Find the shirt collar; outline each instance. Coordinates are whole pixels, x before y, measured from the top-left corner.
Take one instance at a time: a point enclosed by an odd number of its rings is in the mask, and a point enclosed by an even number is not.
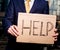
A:
[[[26,0],[23,1],[25,2]],[[30,0],[32,1],[34,0]]]

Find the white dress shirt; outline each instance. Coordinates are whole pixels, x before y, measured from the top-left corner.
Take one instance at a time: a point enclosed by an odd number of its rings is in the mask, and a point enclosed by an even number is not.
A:
[[[30,4],[30,9],[31,9],[34,3],[34,0],[32,0],[28,3]],[[24,0],[24,4],[25,2],[27,0]]]

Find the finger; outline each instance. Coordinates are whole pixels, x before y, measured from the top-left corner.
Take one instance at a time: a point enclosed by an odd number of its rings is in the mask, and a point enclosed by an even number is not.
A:
[[[57,33],[53,35],[53,37],[57,37],[58,35],[58,33]]]
[[[18,32],[20,31],[17,30],[19,30],[17,26],[15,25],[13,25],[14,29]]]
[[[15,35],[16,33],[17,37],[19,35],[15,28],[13,27],[15,26],[11,26],[11,28]]]
[[[55,38],[54,41],[57,41],[57,38]]]
[[[8,31],[8,33],[14,36],[15,35],[11,32],[11,28],[9,28]]]
[[[60,35],[58,34],[60,33],[56,33],[56,36]]]
[[[12,27],[10,30],[12,35],[16,37],[17,37],[17,33],[16,35],[15,33],[12,29]]]
[[[13,36],[17,37],[17,35],[13,32],[12,27],[11,25],[9,29],[8,28],[8,33],[9,33]]]
[[[57,31],[56,27],[55,30],[56,31]]]
[[[58,31],[58,29],[55,29],[54,32],[57,33]]]

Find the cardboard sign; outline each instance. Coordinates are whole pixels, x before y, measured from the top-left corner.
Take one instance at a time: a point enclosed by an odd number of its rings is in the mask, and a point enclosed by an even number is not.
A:
[[[56,23],[56,17],[57,16],[53,15],[39,14],[33,14],[29,13],[31,14],[25,13],[19,13],[18,16],[18,25],[19,31],[19,35],[16,40],[17,42],[30,43],[44,44],[54,44],[54,38],[52,36],[54,33],[54,31]]]

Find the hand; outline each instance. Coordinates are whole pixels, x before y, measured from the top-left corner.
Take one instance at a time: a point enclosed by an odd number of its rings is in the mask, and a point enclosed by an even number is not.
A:
[[[57,41],[58,33],[56,28],[54,31],[55,32],[53,36],[54,37],[54,41]]]
[[[18,28],[16,25],[13,25],[8,28],[8,33],[16,37],[19,36],[18,31],[19,33]]]

